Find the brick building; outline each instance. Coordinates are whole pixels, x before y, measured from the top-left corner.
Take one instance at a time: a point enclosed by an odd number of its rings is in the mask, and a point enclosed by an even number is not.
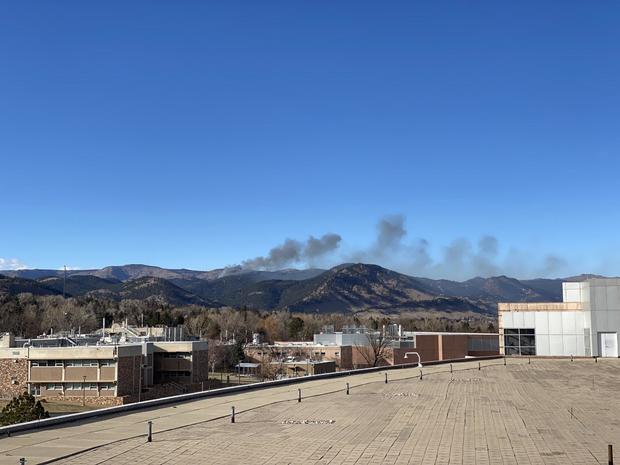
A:
[[[198,341],[130,343],[126,344],[59,347],[37,347],[35,342],[18,346],[9,334],[0,338],[0,398],[10,398],[25,391],[44,398],[53,398],[68,401],[79,401],[94,405],[114,405],[195,390],[207,379],[208,367],[207,359],[208,351],[207,343]]]
[[[313,342],[276,342],[272,344],[260,344],[250,345],[245,348],[246,360],[256,363],[273,363],[273,361],[299,362],[302,366],[306,361],[333,361],[337,370],[345,370],[370,367],[373,363],[373,352],[371,340],[380,333],[359,331],[346,333],[337,332],[316,334]],[[496,333],[402,332],[397,336],[384,339],[380,360],[376,365],[383,366],[417,362],[416,357],[404,359],[406,352],[418,352],[422,362],[437,361],[478,356],[499,355],[498,337]],[[340,345],[345,343],[350,345]]]
[[[425,332],[406,333],[406,339],[395,342],[388,352],[389,356],[389,364],[403,364],[415,362],[415,355],[405,359],[406,352],[417,352],[420,356],[422,362],[437,361],[479,356],[491,356],[499,354],[498,334],[494,333],[469,333]]]

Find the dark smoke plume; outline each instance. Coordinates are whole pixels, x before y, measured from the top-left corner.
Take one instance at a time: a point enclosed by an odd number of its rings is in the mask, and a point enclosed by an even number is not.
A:
[[[267,255],[244,261],[242,265],[244,268],[253,269],[274,270],[279,269],[296,264],[311,264],[337,249],[342,239],[339,234],[328,233],[319,238],[310,236],[305,243],[291,239],[286,239],[283,244],[277,246],[271,249]]]
[[[244,261],[241,266],[247,269],[274,270],[294,265],[309,266],[330,264],[334,265],[343,262],[361,262],[378,264],[407,274],[426,277],[463,280],[478,276],[487,277],[505,274],[518,277],[549,276],[557,276],[568,269],[567,261],[554,255],[549,255],[541,257],[531,256],[523,251],[510,248],[503,252],[498,239],[490,235],[482,236],[475,244],[465,238],[457,238],[444,247],[431,253],[431,244],[426,238],[408,239],[405,216],[401,215],[392,215],[381,218],[378,223],[376,239],[366,248],[340,255],[340,262],[333,253],[341,246],[342,238],[339,234],[330,233],[317,238],[310,236],[305,242],[291,239],[287,239],[281,244],[271,249],[267,255]]]

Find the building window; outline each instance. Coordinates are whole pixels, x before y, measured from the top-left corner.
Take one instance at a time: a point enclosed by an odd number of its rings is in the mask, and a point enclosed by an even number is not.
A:
[[[535,329],[504,329],[504,339],[505,355],[520,355],[525,356],[536,355],[535,333]]]
[[[54,384],[50,383],[49,385],[48,383],[46,389],[49,390],[62,390],[62,384]]]
[[[191,353],[187,352],[175,352],[171,353],[163,353],[163,358],[167,358],[186,359],[191,359]]]
[[[68,367],[97,367],[98,365],[98,360],[79,360],[75,359],[77,360],[67,360],[66,365]]]
[[[92,383],[86,382],[88,383],[65,383],[65,389],[68,390],[73,390],[77,391],[86,390],[97,390],[98,388],[97,383]]]
[[[58,366],[62,367],[63,365],[62,361],[50,360],[34,360],[31,362],[31,366],[36,367],[51,367]]]

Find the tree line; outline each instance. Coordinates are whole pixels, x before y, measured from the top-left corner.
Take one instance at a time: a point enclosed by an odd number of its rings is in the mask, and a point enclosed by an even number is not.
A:
[[[254,333],[260,333],[264,341],[309,340],[325,326],[333,326],[336,331],[345,326],[365,326],[372,329],[379,329],[391,323],[401,324],[404,330],[416,331],[475,331],[492,332],[496,330],[495,319],[483,315],[466,318],[458,318],[394,315],[363,316],[351,314],[292,313],[284,310],[267,312],[244,308],[188,306],[176,307],[156,297],[140,300],[129,299],[118,301],[99,296],[88,296],[73,298],[64,298],[60,296],[39,296],[26,293],[16,295],[0,294],[0,331],[28,338],[33,338],[45,333],[56,332],[74,332],[89,333],[101,327],[104,317],[108,326],[114,321],[139,326],[182,325],[188,334],[205,339],[250,342]]]

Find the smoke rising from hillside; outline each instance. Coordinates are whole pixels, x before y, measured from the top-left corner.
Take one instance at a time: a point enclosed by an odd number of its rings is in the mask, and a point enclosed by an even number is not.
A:
[[[307,239],[305,243],[291,239],[286,239],[282,244],[275,247],[270,250],[267,256],[262,256],[247,260],[242,263],[242,267],[252,269],[257,269],[274,270],[283,268],[288,266],[300,264],[311,265],[320,259],[337,249],[342,239],[339,234],[328,233],[319,238],[311,236]]]
[[[522,277],[539,276],[555,276],[567,270],[567,261],[552,254],[541,257],[532,257],[522,251],[512,248],[502,255],[499,240],[491,235],[485,235],[479,238],[475,245],[467,238],[455,238],[448,245],[443,247],[438,259],[431,254],[431,244],[425,237],[406,241],[407,231],[403,214],[383,217],[377,224],[377,238],[374,244],[366,249],[355,252],[348,258],[352,261],[364,261],[385,266],[404,273],[428,277],[464,280],[477,276],[487,277],[503,274]]]
[[[504,274],[519,277],[556,277],[567,271],[568,265],[566,260],[555,255],[536,256],[519,249],[502,247],[498,239],[491,235],[484,235],[474,242],[462,237],[455,238],[448,245],[432,251],[432,244],[425,238],[407,239],[406,218],[402,215],[389,215],[378,220],[375,240],[368,247],[350,252],[344,253],[339,256],[335,253],[342,243],[342,237],[338,234],[330,233],[318,238],[311,236],[304,242],[291,239],[287,239],[281,244],[271,249],[267,255],[248,260],[242,263],[243,268],[271,270],[292,266],[336,265],[342,262],[361,262],[378,264],[408,274],[426,277],[464,280],[477,276],[486,277]]]

